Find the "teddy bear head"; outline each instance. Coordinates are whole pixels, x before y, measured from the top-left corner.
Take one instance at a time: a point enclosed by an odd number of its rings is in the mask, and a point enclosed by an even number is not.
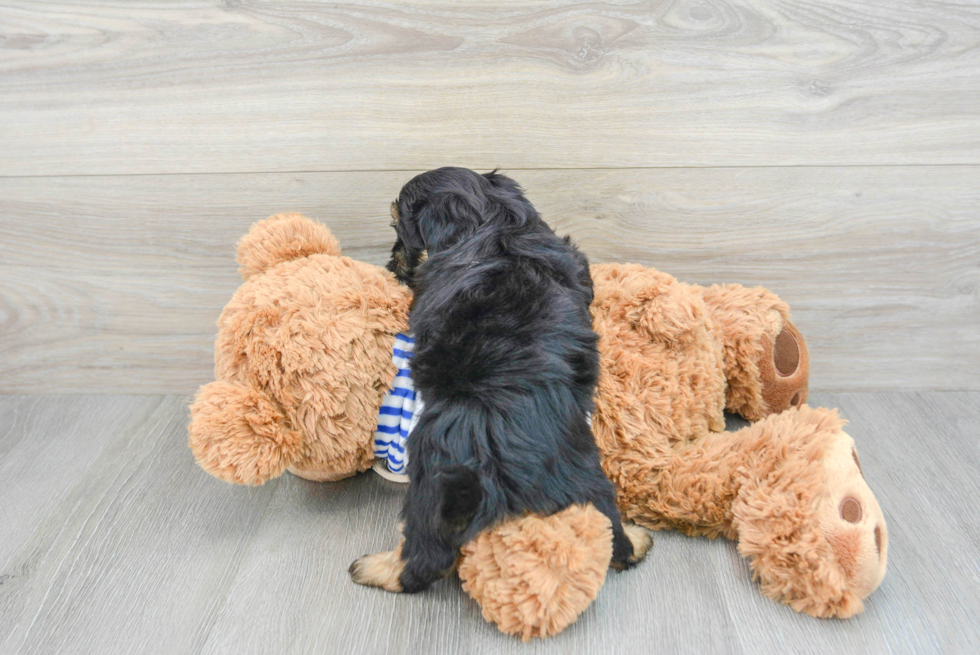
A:
[[[317,480],[337,480],[367,469],[373,461],[372,437],[382,396],[396,373],[390,357],[395,336],[407,327],[410,292],[382,268],[341,256],[339,244],[327,228],[297,214],[280,214],[256,223],[238,245],[237,259],[244,282],[221,313],[215,347],[215,382],[202,386],[191,408],[189,443],[199,464],[208,472],[231,483],[258,485],[289,470],[302,477]]]

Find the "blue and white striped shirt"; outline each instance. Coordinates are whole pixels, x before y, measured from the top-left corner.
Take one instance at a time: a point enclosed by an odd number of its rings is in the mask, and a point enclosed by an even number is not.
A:
[[[379,410],[378,425],[374,440],[374,453],[377,458],[387,460],[387,467],[392,473],[405,474],[408,459],[406,446],[407,438],[417,423],[423,406],[421,398],[413,388],[410,371],[410,361],[414,353],[415,339],[403,334],[398,334],[394,343],[392,360],[398,370],[390,392],[386,392]]]

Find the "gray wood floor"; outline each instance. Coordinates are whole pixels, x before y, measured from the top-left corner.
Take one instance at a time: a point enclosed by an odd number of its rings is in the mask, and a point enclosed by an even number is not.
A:
[[[416,597],[396,596],[354,586],[345,570],[355,556],[392,544],[402,488],[368,474],[341,483],[316,484],[288,476],[253,490],[225,485],[199,471],[185,445],[186,399],[179,396],[1,396],[0,406],[0,653],[229,653],[495,653],[502,652],[607,653],[664,652],[693,653],[980,653],[980,518],[975,510],[980,484],[980,392],[813,394],[812,404],[840,407],[858,444],[864,470],[885,511],[890,533],[890,572],[861,615],[848,621],[819,620],[795,613],[759,595],[732,543],[656,532],[654,551],[641,568],[623,575],[611,574],[597,601],[576,624],[555,639],[523,646],[486,623],[453,578]]]

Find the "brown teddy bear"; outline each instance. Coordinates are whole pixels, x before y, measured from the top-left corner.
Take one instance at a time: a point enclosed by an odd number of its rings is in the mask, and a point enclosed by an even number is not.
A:
[[[664,273],[634,265],[604,264],[591,267],[595,283],[594,326],[600,337],[601,375],[593,425],[606,472],[618,488],[623,517],[656,530],[670,526],[688,533],[736,539],[767,595],[816,616],[849,616],[861,610],[863,600],[880,582],[885,570],[888,537],[879,506],[862,477],[853,443],[834,412],[806,407],[808,356],[805,343],[790,321],[787,306],[768,291],[731,285],[706,289],[680,283]],[[231,483],[258,485],[287,471],[318,482],[341,479],[372,467],[379,407],[397,372],[391,357],[396,335],[406,330],[411,293],[383,269],[341,256],[339,245],[326,228],[297,214],[282,214],[256,223],[239,244],[237,259],[245,281],[221,314],[215,350],[215,381],[202,387],[191,409],[190,446],[203,469]],[[526,638],[556,634],[576,619],[602,587],[612,551],[609,521],[593,508],[573,506],[553,516],[524,516],[484,532],[463,548],[458,569],[465,590],[479,603],[485,616],[506,632]],[[725,408],[759,422],[732,434],[723,432]]]

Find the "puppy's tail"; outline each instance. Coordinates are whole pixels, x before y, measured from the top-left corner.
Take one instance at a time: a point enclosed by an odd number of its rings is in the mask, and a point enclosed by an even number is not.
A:
[[[451,533],[462,532],[470,525],[479,510],[484,498],[484,493],[478,472],[471,468],[463,466],[453,466],[442,470],[439,477],[440,499],[439,515],[442,522],[442,530]]]

